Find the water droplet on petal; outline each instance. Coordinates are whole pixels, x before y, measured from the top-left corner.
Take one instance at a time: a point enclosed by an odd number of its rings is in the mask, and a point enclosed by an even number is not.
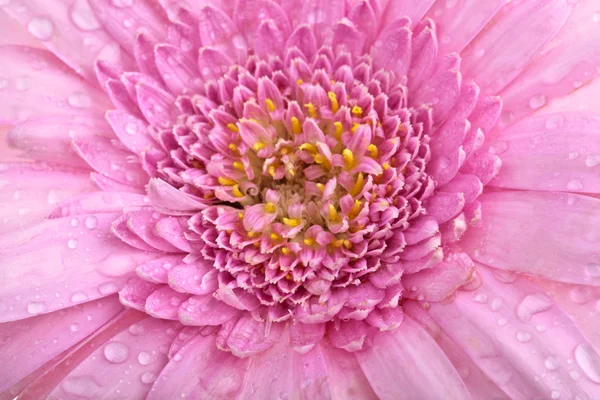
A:
[[[98,22],[92,9],[91,9],[87,0],[76,0],[71,7],[70,11],[70,15],[71,19],[75,25],[79,28],[84,31],[90,31],[98,29],[101,27],[100,23]]]
[[[503,141],[498,141],[493,144],[489,149],[489,153],[496,155],[504,153],[508,148],[508,143]]]
[[[80,303],[84,302],[88,300],[88,296],[83,292],[79,291],[80,292],[75,292],[71,297],[71,301],[74,303]]]
[[[30,20],[27,27],[29,32],[35,37],[40,40],[44,41],[48,40],[52,37],[54,30],[53,23],[49,19],[41,17],[37,17]]]
[[[551,392],[551,398],[554,400],[555,400],[559,399],[561,395],[558,391],[555,390]]]
[[[518,341],[522,343],[525,343],[530,341],[531,339],[531,333],[530,333],[526,331],[519,331],[516,336]]]
[[[0,90],[3,89],[8,86],[9,82],[8,80],[1,78],[0,79]]]
[[[588,263],[586,266],[586,273],[589,277],[596,278],[600,278],[600,263]]]
[[[574,352],[575,359],[582,370],[593,382],[600,383],[600,357],[589,344],[584,343],[577,346]]]
[[[87,94],[79,92],[78,92],[71,94],[68,98],[68,102],[72,107],[77,108],[87,108],[91,106],[91,100],[89,96]]]
[[[547,121],[546,122],[546,128],[550,130],[553,130],[561,127],[564,125],[565,119],[563,115],[552,115],[554,116],[549,117]]]
[[[587,157],[585,162],[587,167],[594,167],[600,165],[600,154],[592,154],[594,155],[590,155]]]
[[[574,303],[579,304],[584,304],[592,299],[594,293],[588,287],[584,286],[575,286],[570,291],[569,296]]]
[[[134,0],[112,0],[112,4],[114,7],[121,8],[127,8],[132,6],[134,2]]]
[[[583,189],[584,187],[580,179],[571,179],[567,184],[567,190],[574,191],[579,191]]]
[[[547,357],[544,363],[545,367],[549,370],[555,370],[559,368],[559,361],[557,356],[553,355],[548,357]]]
[[[91,230],[96,228],[98,224],[98,220],[96,216],[91,215],[87,217],[86,216],[85,223],[86,228],[90,229]]]
[[[474,299],[476,302],[481,303],[487,303],[488,299],[488,296],[485,294],[477,294]]]
[[[173,360],[177,362],[178,361],[182,360],[183,356],[182,355],[178,353],[179,354],[176,354],[173,358]]]
[[[126,123],[125,129],[126,133],[130,135],[136,135],[137,133],[137,125],[134,123],[128,123],[127,125]]]
[[[76,323],[74,323],[70,325],[70,328],[71,332],[76,332],[80,330],[80,324]]]
[[[48,309],[47,308],[46,304],[42,302],[31,302],[27,305],[27,312],[34,315],[39,314],[44,312]]]
[[[157,377],[154,373],[150,372],[146,372],[142,374],[140,378],[143,384],[150,384],[154,382],[157,378]]]
[[[112,363],[121,363],[127,360],[129,353],[129,347],[123,343],[117,342],[109,342],[104,348],[104,355],[107,360]]]
[[[73,227],[77,227],[79,224],[79,220],[77,218],[73,218],[71,221],[71,226]]]
[[[543,294],[527,295],[517,306],[517,315],[520,320],[524,322],[528,322],[532,317],[533,315],[547,310],[551,308],[554,304],[552,300],[547,295]]]
[[[569,372],[569,376],[575,381],[578,381],[581,377],[581,376],[578,371],[572,370]]]
[[[84,376],[70,376],[61,381],[61,387],[68,395],[72,395],[67,397],[73,397],[89,399],[90,397],[90,393],[96,392],[100,387],[94,380],[92,377]]]
[[[529,102],[529,106],[533,109],[537,109],[545,105],[547,101],[546,97],[543,95],[539,95],[531,98]]]
[[[70,239],[67,244],[70,249],[76,249],[78,246],[78,240],[76,239]]]
[[[102,295],[105,296],[118,292],[119,289],[117,285],[111,282],[101,284],[98,288],[98,292]]]
[[[138,324],[132,324],[128,329],[131,335],[137,336],[140,335],[144,333],[144,327]]]
[[[149,353],[145,352],[140,352],[138,355],[138,361],[141,365],[145,365],[144,366],[149,364],[151,360],[151,357]]]
[[[499,298],[495,298],[491,303],[490,306],[491,310],[496,311],[497,311],[501,308],[502,302],[503,301]]]

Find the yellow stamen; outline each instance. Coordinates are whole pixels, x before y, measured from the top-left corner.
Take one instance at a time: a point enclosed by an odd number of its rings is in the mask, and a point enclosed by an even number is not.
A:
[[[315,118],[316,116],[316,110],[315,106],[311,103],[308,103],[303,106],[308,110],[309,115],[311,118]]]
[[[299,146],[300,151],[301,150],[306,150],[313,154],[317,154],[318,152],[318,150],[316,146],[312,144],[308,143],[305,143]]]
[[[303,84],[305,82],[301,79],[298,79],[296,82],[297,85],[299,86]]]
[[[245,168],[243,163],[239,161],[235,161],[234,163],[233,161],[233,167],[238,170],[243,171],[245,171]]]
[[[339,215],[335,207],[331,204],[329,204],[329,219],[333,222],[339,222]]]
[[[368,151],[371,158],[376,159],[378,155],[378,149],[374,144],[370,144],[367,148]]]
[[[341,138],[343,131],[343,127],[342,123],[338,121],[339,122],[334,122],[335,132],[335,136],[338,141],[342,139]]]
[[[297,117],[292,117],[291,119],[292,129],[292,133],[296,135],[301,133],[301,126],[300,122]]]
[[[354,166],[355,160],[354,155],[350,149],[344,149],[342,153],[343,158],[347,169],[352,169],[355,165]]]
[[[266,146],[266,144],[262,142],[258,141],[260,142],[256,142],[253,146],[253,149],[258,152],[259,151],[262,149],[264,149]]]
[[[341,239],[333,239],[330,244],[334,247],[338,248],[342,246],[343,244],[343,240]]]
[[[260,247],[260,242],[256,241],[258,242],[254,242],[253,245],[253,246],[257,248]]]
[[[298,219],[283,218],[283,223],[288,226],[291,227],[296,227],[300,225],[302,220]]]
[[[223,177],[219,177],[218,180],[219,184],[223,185],[224,186],[231,186],[236,185],[237,182],[231,179]]]
[[[271,99],[267,99],[266,98],[265,103],[269,111],[271,112],[275,111],[276,108],[274,103]]]
[[[248,237],[251,238],[255,237],[256,236],[256,232],[250,231],[248,231],[247,234]]]
[[[264,207],[266,212],[269,213],[273,214],[274,213],[277,211],[276,205],[273,203],[270,202],[266,203]]]
[[[275,233],[271,233],[270,236],[271,240],[275,241],[281,238],[280,237],[280,236]]]
[[[305,238],[303,241],[305,245],[310,246],[314,245],[315,243],[315,239],[311,238]]]
[[[295,176],[295,173],[294,169],[290,168],[286,171],[293,177]]]
[[[327,158],[323,155],[319,153],[319,154],[314,155],[314,159],[317,164],[322,165],[327,169],[331,169],[331,164]]]
[[[343,245],[346,249],[350,249],[352,246],[352,242],[348,241],[350,240],[344,239],[343,241]]]
[[[354,133],[355,133],[358,128],[359,126],[360,128],[360,124],[358,123],[354,123],[351,129],[351,132]]]
[[[233,132],[236,133],[240,132],[239,131],[239,129],[236,124],[230,123],[228,125],[227,123],[227,128]]]
[[[321,183],[317,183],[316,186],[321,192],[324,192],[325,186],[325,185]]]
[[[290,251],[287,247],[283,247],[282,246],[281,251],[284,255],[288,255],[290,252]]]
[[[355,116],[360,117],[362,116],[363,110],[362,108],[357,105],[356,105],[352,108],[352,112]]]
[[[355,202],[353,206],[349,212],[348,215],[350,219],[354,219],[360,212],[361,210],[362,202],[358,200],[355,200]]]
[[[288,273],[287,275],[286,273],[285,279],[287,280],[291,280],[293,279],[290,273]]]
[[[238,217],[241,221],[242,220],[244,216],[245,215],[241,212],[238,213]]]
[[[357,179],[350,193],[352,197],[358,196],[363,189],[364,185],[364,177],[361,171],[358,175]]]
[[[228,148],[232,151],[236,152],[238,149],[238,148],[234,143],[230,143],[228,146]]]
[[[243,192],[239,189],[239,185],[236,184],[232,186],[232,192],[235,198],[240,198],[245,196]],[[239,214],[238,215],[239,217]]]
[[[390,168],[390,164],[387,162],[386,162],[382,164],[382,168],[385,170],[388,170]]]
[[[331,104],[331,109],[333,113],[336,113],[339,109],[339,105],[336,94],[335,93],[330,91],[329,93],[328,91],[328,96],[330,100]]]

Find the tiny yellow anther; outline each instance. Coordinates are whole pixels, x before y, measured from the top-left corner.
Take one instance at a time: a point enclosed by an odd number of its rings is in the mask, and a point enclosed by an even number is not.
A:
[[[343,240],[341,239],[333,239],[330,244],[334,247],[338,248],[342,246],[343,244]]]
[[[362,116],[363,110],[362,108],[357,105],[356,105],[352,108],[352,112],[355,116],[360,117]]]
[[[299,146],[300,151],[301,150],[306,150],[313,154],[317,154],[318,152],[318,150],[316,146],[312,144],[308,143],[305,143]]]
[[[235,161],[234,163],[233,161],[233,167],[238,170],[243,171],[245,171],[245,168],[243,163],[239,161]]]
[[[229,123],[228,125],[227,123],[227,128],[232,131],[232,132],[237,133],[239,132],[239,128],[233,123]]]
[[[354,166],[355,160],[353,152],[349,149],[344,149],[342,153],[343,158],[347,169],[352,169]]]
[[[287,247],[283,247],[282,246],[281,251],[284,255],[288,255],[290,252],[290,251]]]
[[[374,144],[370,144],[367,148],[368,151],[371,158],[376,159],[378,155],[378,149]]]
[[[295,176],[295,173],[294,169],[290,168],[286,171],[293,177]]]
[[[354,123],[351,129],[351,132],[354,133],[355,133],[358,128],[359,126],[360,128],[360,124],[358,123]]]
[[[338,141],[342,139],[341,138],[343,131],[343,126],[341,122],[337,121],[338,122],[334,122],[335,133],[334,133],[336,138]]]
[[[247,234],[248,237],[251,238],[255,237],[256,236],[256,232],[250,231],[248,231]]]
[[[275,241],[280,239],[280,236],[275,233],[271,233],[270,236],[271,240]]]
[[[348,215],[350,219],[354,219],[360,212],[362,204],[362,202],[358,200],[355,200],[355,202],[348,214]]]
[[[338,222],[339,220],[339,215],[335,207],[331,204],[330,203],[328,207],[329,211],[329,217],[330,221],[334,222]]]
[[[309,115],[311,118],[315,118],[316,116],[316,110],[315,106],[311,103],[308,103],[303,106],[308,110]]]
[[[325,186],[325,185],[321,183],[317,183],[316,186],[321,192],[324,192]]]
[[[270,99],[266,98],[268,99],[265,99],[265,103],[269,111],[271,112],[275,111],[276,108],[274,102]]]
[[[273,178],[276,172],[276,167],[272,164],[268,166],[267,171]]]
[[[286,273],[285,279],[288,280],[292,280],[293,278],[289,272],[287,275]]]
[[[303,84],[305,82],[301,79],[297,79],[296,84],[299,86]]]
[[[291,119],[292,129],[292,133],[296,135],[301,133],[301,126],[300,122],[297,117],[292,117]]]
[[[237,182],[231,179],[223,177],[219,177],[218,180],[219,184],[223,185],[224,186],[231,186],[236,185]]]
[[[241,212],[238,212],[238,219],[242,220],[244,216],[245,215]]]
[[[287,226],[292,227],[296,227],[300,225],[301,224],[301,220],[299,219],[292,219],[283,217],[283,223]]]
[[[256,241],[258,242],[254,242],[253,245],[253,246],[257,248],[260,247],[260,242]]]
[[[339,109],[339,105],[336,94],[335,93],[330,91],[329,93],[328,91],[328,97],[331,103],[331,109],[333,113],[336,113]]]
[[[357,179],[350,193],[352,197],[358,196],[363,189],[364,185],[364,177],[362,173],[363,172],[360,172],[357,177]]]
[[[384,170],[388,170],[390,168],[390,164],[388,162],[384,162],[382,165],[382,167]]]
[[[322,165],[327,169],[331,169],[332,166],[329,160],[322,154],[319,153],[314,155],[314,159],[317,164]]]
[[[239,198],[244,197],[244,193],[239,189],[239,185],[236,184],[232,186],[232,194],[235,196],[233,197]],[[238,215],[239,217],[239,214]]]
[[[266,147],[266,144],[262,142],[259,141],[259,142],[254,143],[253,148],[257,152]]]
[[[264,207],[266,212],[269,213],[273,214],[274,213],[277,211],[276,205],[274,203],[268,202],[267,202]]]
[[[234,143],[230,143],[228,146],[228,147],[231,151],[235,151],[234,152],[238,150],[238,148]]]
[[[343,245],[346,249],[350,249],[352,246],[352,242],[348,241],[350,240],[344,239],[343,241]]]
[[[305,245],[310,246],[314,245],[316,241],[314,240],[316,239],[310,238],[305,238],[303,241]]]

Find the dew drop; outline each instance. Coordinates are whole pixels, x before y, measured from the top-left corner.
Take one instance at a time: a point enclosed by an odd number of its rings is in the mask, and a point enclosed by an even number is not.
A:
[[[71,7],[70,11],[70,15],[71,19],[75,25],[79,28],[84,31],[90,31],[98,29],[101,27],[100,23],[98,22],[92,9],[91,9],[87,0],[76,0]]]
[[[121,8],[127,8],[132,6],[134,2],[134,0],[112,0],[112,4],[114,7]]]
[[[27,27],[29,32],[35,37],[40,40],[44,41],[48,40],[52,37],[54,30],[53,23],[49,19],[41,17],[37,17],[30,20]]]
[[[70,239],[67,244],[70,249],[75,249],[78,247],[78,243],[79,244],[77,239]]]
[[[79,291],[80,292],[75,292],[71,297],[71,302],[76,303],[80,303],[84,302],[88,300],[88,296],[83,292]]]
[[[584,343],[577,346],[574,352],[575,359],[582,370],[593,382],[600,383],[600,357],[593,349],[588,343]]]
[[[44,312],[48,309],[47,308],[46,304],[42,302],[31,302],[27,304],[27,312],[33,315],[39,314]]]
[[[70,325],[70,328],[71,332],[75,332],[79,331],[81,327],[79,323],[74,323]]]
[[[561,396],[560,392],[555,390],[551,392],[551,398],[554,400],[556,400],[560,398]]]
[[[76,397],[81,398],[90,399],[90,393],[96,392],[100,387],[94,380],[93,378],[86,376],[70,376],[61,381],[61,387],[67,394],[71,395],[70,398]]]
[[[503,141],[498,141],[493,144],[489,149],[489,153],[496,155],[498,155],[504,153],[508,148],[508,143]]]
[[[182,360],[183,356],[182,355],[178,353],[179,354],[176,354],[173,358],[173,360],[177,362]]]
[[[491,303],[490,306],[491,310],[496,311],[497,311],[501,308],[502,302],[503,301],[499,298],[495,298]]]
[[[96,216],[90,215],[91,216],[87,216],[85,220],[85,225],[88,229],[92,230],[96,228],[98,224],[98,220]]]
[[[74,217],[71,221],[71,226],[73,227],[77,227],[79,224],[79,219],[75,218]]]
[[[559,367],[559,361],[557,356],[554,355],[547,357],[544,363],[544,364],[547,369],[552,371],[558,369]]]
[[[91,106],[91,100],[89,96],[87,94],[79,92],[77,92],[72,94],[68,97],[68,101],[69,105],[75,108],[87,108]]]
[[[138,355],[138,361],[141,365],[145,365],[144,366],[149,364],[151,360],[151,357],[149,353],[141,351]]]
[[[527,295],[517,306],[517,315],[520,320],[524,322],[528,322],[534,314],[549,310],[552,306],[553,302],[547,295],[543,294]]]
[[[146,372],[142,374],[140,378],[143,384],[150,384],[154,382],[157,378],[157,377],[154,373],[150,372]]]
[[[129,355],[129,347],[123,343],[117,342],[109,342],[104,348],[104,355],[107,360],[112,363],[122,363],[126,361]]]
[[[586,265],[586,269],[585,271],[588,276],[594,278],[600,278],[600,263],[589,263]]]
[[[134,123],[127,123],[125,127],[125,132],[130,135],[136,135],[137,133],[137,125]]]
[[[531,98],[529,102],[529,106],[533,109],[537,109],[545,105],[547,101],[546,97],[543,95],[539,95]]]
[[[579,191],[583,189],[584,187],[580,179],[571,179],[567,184],[567,190],[574,191]]]
[[[485,294],[477,294],[474,298],[475,301],[479,303],[487,303],[488,299],[488,296]]]
[[[585,161],[587,167],[594,167],[600,165],[600,154],[594,154],[588,156]]]
[[[577,381],[581,378],[581,376],[578,371],[572,370],[569,372],[569,376],[570,376],[572,380]]]
[[[98,288],[98,292],[102,295],[105,296],[118,292],[119,289],[117,285],[111,282],[101,284]]]
[[[564,125],[565,119],[563,115],[552,115],[554,116],[549,117],[547,121],[546,122],[546,128],[550,130],[553,130],[561,127]]]
[[[530,341],[531,339],[531,333],[530,333],[526,331],[519,331],[516,336],[518,341],[522,343],[525,343]]]
[[[497,321],[497,323],[500,327],[501,325],[501,327],[506,325],[508,321],[506,319],[502,318]]]
[[[584,304],[591,300],[593,296],[592,291],[588,287],[582,286],[575,286],[570,291],[569,296],[572,301],[577,304]]]
[[[539,324],[540,325],[536,325],[536,330],[539,332],[545,332],[547,329],[545,325]]]
[[[131,335],[137,336],[140,335],[144,333],[144,327],[138,324],[132,324],[128,329]]]

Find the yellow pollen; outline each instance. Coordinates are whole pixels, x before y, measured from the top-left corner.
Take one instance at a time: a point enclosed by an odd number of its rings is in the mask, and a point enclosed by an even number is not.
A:
[[[250,231],[248,231],[247,234],[248,237],[251,238],[255,237],[256,236],[256,232]]]
[[[343,126],[341,122],[337,121],[338,122],[334,122],[335,132],[335,136],[338,141],[342,139],[341,138],[343,131]]]
[[[358,196],[363,189],[364,185],[364,177],[361,171],[358,175],[357,179],[350,193],[352,197]]]
[[[336,113],[339,109],[339,105],[336,94],[335,93],[330,91],[329,93],[328,91],[328,96],[330,100],[331,104],[331,109],[333,113]]]
[[[245,215],[241,212],[239,212],[238,215],[238,219],[242,220],[244,216]]]
[[[352,112],[355,116],[360,117],[362,116],[363,110],[362,108],[357,105],[352,108]]]
[[[274,102],[270,99],[265,99],[265,103],[269,111],[271,112],[275,111],[276,108]]]
[[[228,125],[227,123],[227,128],[232,131],[232,132],[237,133],[239,132],[239,128],[234,124],[233,123],[229,123]]]
[[[346,249],[350,249],[352,246],[352,242],[348,241],[350,240],[344,239],[343,241],[343,245]]]
[[[284,255],[288,255],[290,252],[290,251],[287,247],[283,247],[282,246],[281,251]]]
[[[303,241],[305,245],[310,246],[314,245],[315,243],[315,239],[311,238],[305,238]]]
[[[236,151],[238,150],[237,146],[233,143],[230,143],[228,146],[229,149],[235,152]]]
[[[292,129],[292,133],[296,135],[301,133],[301,126],[300,122],[297,117],[292,117],[291,119]]]
[[[353,206],[349,212],[348,215],[350,218],[350,219],[354,219],[360,212],[362,204],[362,202],[358,200],[355,200],[355,202]]]
[[[262,142],[258,141],[260,142],[256,142],[253,146],[253,149],[258,152],[259,151],[262,149],[264,149],[266,146],[266,144]]]
[[[358,128],[361,125],[358,123],[354,123],[351,129],[351,132],[354,133],[355,133]]]
[[[296,82],[297,85],[299,86],[303,84],[305,82],[301,79],[298,79]]]
[[[300,225],[302,220],[298,219],[283,218],[283,223],[288,226],[291,227],[296,227]]]
[[[387,162],[386,162],[382,164],[382,168],[385,170],[388,170],[390,168],[390,164]]]
[[[313,154],[317,154],[318,152],[318,150],[316,146],[312,144],[308,143],[305,143],[299,146],[300,151],[301,150],[306,150]]]
[[[218,180],[219,184],[223,185],[224,186],[232,186],[236,184],[237,182],[231,179],[223,177],[219,177]]]
[[[283,147],[285,148],[281,148],[280,152],[283,156],[284,155],[290,154],[290,149]]]
[[[290,168],[287,170],[289,174],[293,177],[295,176],[295,171],[291,168]]]
[[[312,103],[308,103],[303,106],[308,110],[309,115],[311,118],[315,118],[316,116],[316,111],[315,107]]]
[[[267,167],[268,173],[272,176],[274,176],[276,172],[276,167],[273,165],[269,165],[268,169]]]
[[[275,241],[281,238],[280,237],[280,236],[275,233],[271,233],[270,236],[271,240]]]
[[[266,212],[269,213],[273,214],[274,213],[277,211],[276,205],[273,203],[270,202],[266,203],[264,207]]]
[[[367,148],[368,151],[371,158],[376,159],[378,155],[378,149],[374,144],[370,144]]]
[[[338,248],[342,246],[343,244],[343,240],[341,239],[333,239],[330,244],[334,247]]]
[[[239,189],[239,185],[236,184],[232,186],[232,192],[234,196],[234,197],[239,198],[244,197],[244,193]],[[239,217],[239,214],[238,215]]]
[[[354,155],[350,149],[344,149],[342,153],[343,158],[347,169],[352,169],[355,165],[354,166],[355,160]]]
[[[339,215],[335,207],[331,204],[329,204],[329,219],[333,222],[339,222]]]
[[[285,279],[287,280],[291,280],[293,279],[290,273],[288,273],[287,275],[286,273]]]
[[[327,158],[323,155],[319,153],[319,154],[314,155],[314,159],[317,164],[322,165],[327,169],[331,169],[331,164]]]
[[[243,171],[245,171],[245,168],[243,163],[239,161],[235,161],[234,163],[233,161],[233,167],[238,170]]]
[[[317,183],[316,186],[321,192],[324,192],[325,186],[325,185],[321,183]]]

